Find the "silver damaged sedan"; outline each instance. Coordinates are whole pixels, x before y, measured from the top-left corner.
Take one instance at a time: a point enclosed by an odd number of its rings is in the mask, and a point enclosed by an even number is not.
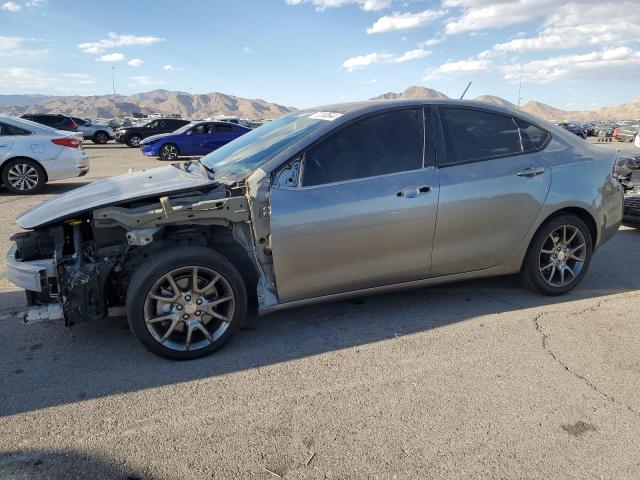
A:
[[[563,129],[519,111],[465,101],[406,100],[353,103],[297,111],[250,132],[201,159],[99,181],[60,196],[22,215],[17,222],[25,231],[14,236],[14,244],[7,257],[8,278],[27,291],[27,321],[58,318],[69,324],[125,314],[133,333],[149,351],[175,359],[197,358],[221,347],[249,318],[290,307],[391,290],[467,279],[518,273],[524,285],[548,296],[569,293],[586,275],[593,253],[616,232],[623,216],[623,188],[612,175],[617,156],[614,150],[591,145]]]

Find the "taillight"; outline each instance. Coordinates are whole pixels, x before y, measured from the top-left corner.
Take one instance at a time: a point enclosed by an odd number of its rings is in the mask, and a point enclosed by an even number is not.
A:
[[[75,148],[79,148],[83,141],[77,138],[61,138],[59,139],[55,139],[51,140],[53,143],[64,147]]]

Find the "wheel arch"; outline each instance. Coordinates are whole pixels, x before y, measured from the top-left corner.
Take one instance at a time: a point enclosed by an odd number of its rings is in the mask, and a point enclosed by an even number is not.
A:
[[[105,281],[105,296],[112,298],[118,293],[111,290],[111,288],[128,288],[128,283],[133,273],[145,259],[166,249],[178,246],[197,246],[210,249],[226,258],[239,272],[244,282],[248,296],[257,302],[257,286],[259,275],[254,263],[251,258],[249,253],[234,237],[230,228],[215,226],[181,225],[174,227],[165,227],[162,237],[156,240],[147,246],[138,248],[136,254],[127,261],[125,269],[126,274],[123,278],[116,270],[111,271]]]
[[[0,166],[0,172],[2,172],[8,162],[15,160],[28,160],[38,164],[42,169],[44,173],[45,177],[45,183],[49,181],[48,174],[47,170],[41,162],[33,158],[22,155],[18,155],[8,158],[4,159]]]
[[[592,249],[598,244],[599,232],[596,221],[592,214],[587,210],[583,208],[575,206],[565,207],[555,211],[549,215],[547,217],[540,225],[536,231],[552,219],[563,214],[572,214],[579,218],[588,226],[591,237]]]

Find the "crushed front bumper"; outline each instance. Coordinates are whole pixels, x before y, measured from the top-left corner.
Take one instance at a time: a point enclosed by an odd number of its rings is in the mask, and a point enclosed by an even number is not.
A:
[[[7,279],[15,285],[28,291],[41,292],[48,290],[49,279],[56,276],[56,271],[54,259],[49,259],[26,261],[22,261],[16,257],[17,249],[17,245],[14,243],[7,254],[5,260],[7,271]]]

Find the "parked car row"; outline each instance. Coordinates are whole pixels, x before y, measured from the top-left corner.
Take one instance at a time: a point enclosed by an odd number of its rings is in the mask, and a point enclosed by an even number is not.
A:
[[[558,125],[567,130],[584,139],[590,136],[609,138],[615,139],[621,142],[634,142],[638,135],[640,128],[640,123],[631,121],[622,121],[615,123],[608,122],[590,123],[583,123],[572,121],[558,123]]]
[[[111,139],[116,138],[113,130],[109,125],[94,123],[89,120],[85,119],[58,114],[23,114],[21,118],[60,130],[80,133],[84,139],[91,139],[93,143],[100,144],[106,143]]]

